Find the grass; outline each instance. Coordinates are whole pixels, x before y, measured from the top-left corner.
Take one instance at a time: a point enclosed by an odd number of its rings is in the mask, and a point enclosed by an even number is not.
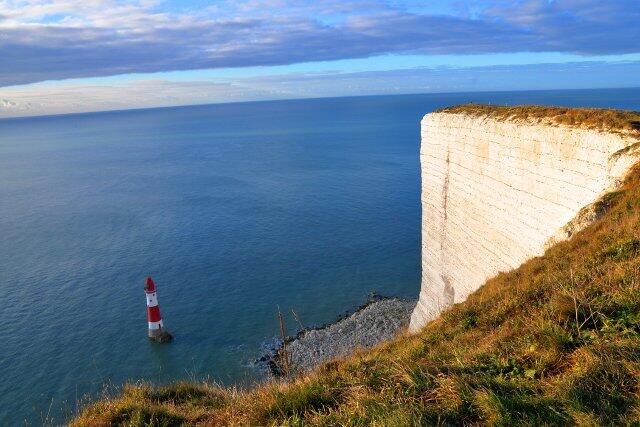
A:
[[[617,195],[608,201],[608,210],[595,223],[516,269],[493,278],[464,302],[451,308],[416,335],[403,335],[377,348],[320,366],[315,372],[289,381],[267,383],[243,392],[209,385],[183,382],[158,389],[144,384],[127,385],[119,396],[104,399],[86,407],[71,423],[77,426],[93,425],[166,426],[185,424],[231,425],[369,425],[388,426],[477,424],[488,425],[640,425],[640,168],[634,169]]]
[[[475,116],[491,117],[503,120],[543,122],[606,131],[615,131],[640,136],[640,112],[609,109],[551,107],[533,105],[513,106],[515,107],[478,104],[465,104],[442,109],[437,112],[469,114]]]

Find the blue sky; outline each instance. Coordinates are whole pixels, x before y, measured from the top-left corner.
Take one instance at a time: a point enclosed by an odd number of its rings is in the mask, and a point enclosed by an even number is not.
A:
[[[640,0],[470,0],[394,0],[314,0],[165,1],[157,0],[0,0],[0,116],[41,114],[215,102],[331,96],[423,92],[640,86]]]

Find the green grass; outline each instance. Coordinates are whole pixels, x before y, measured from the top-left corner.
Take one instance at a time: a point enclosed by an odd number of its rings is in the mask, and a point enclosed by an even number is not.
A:
[[[616,195],[607,199],[607,210],[597,222],[516,269],[493,278],[461,304],[456,305],[415,335],[403,335],[368,352],[359,352],[346,359],[329,362],[312,373],[289,381],[273,382],[242,392],[209,385],[183,382],[157,389],[143,384],[127,386],[119,396],[104,399],[86,407],[72,423],[76,425],[174,425],[183,424],[234,425],[369,425],[388,426],[477,424],[492,425],[640,425],[640,169],[636,168]]]

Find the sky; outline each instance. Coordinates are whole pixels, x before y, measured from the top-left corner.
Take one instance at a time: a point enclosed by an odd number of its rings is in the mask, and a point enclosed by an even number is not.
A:
[[[395,0],[391,1],[369,0],[209,0],[78,0],[0,0],[0,117],[19,116],[207,103],[336,96],[502,90],[590,88],[640,86],[640,0]]]

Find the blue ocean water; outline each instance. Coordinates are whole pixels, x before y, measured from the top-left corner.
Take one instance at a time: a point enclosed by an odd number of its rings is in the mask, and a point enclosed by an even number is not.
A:
[[[226,384],[247,384],[260,378],[250,362],[258,354],[260,344],[276,335],[278,307],[288,315],[293,308],[305,326],[324,323],[363,302],[370,292],[416,298],[420,279],[419,122],[422,115],[438,107],[465,102],[519,103],[640,109],[640,89],[616,90],[552,91],[386,96],[245,103],[0,120],[0,410],[0,426],[25,422],[38,424],[47,416],[58,422],[72,414],[83,395],[93,396],[107,385],[142,379],[160,383],[179,378],[208,378]],[[155,278],[165,324],[176,336],[170,345],[154,345],[147,340],[144,280],[149,273]],[[289,331],[294,332],[297,325],[289,315]]]

